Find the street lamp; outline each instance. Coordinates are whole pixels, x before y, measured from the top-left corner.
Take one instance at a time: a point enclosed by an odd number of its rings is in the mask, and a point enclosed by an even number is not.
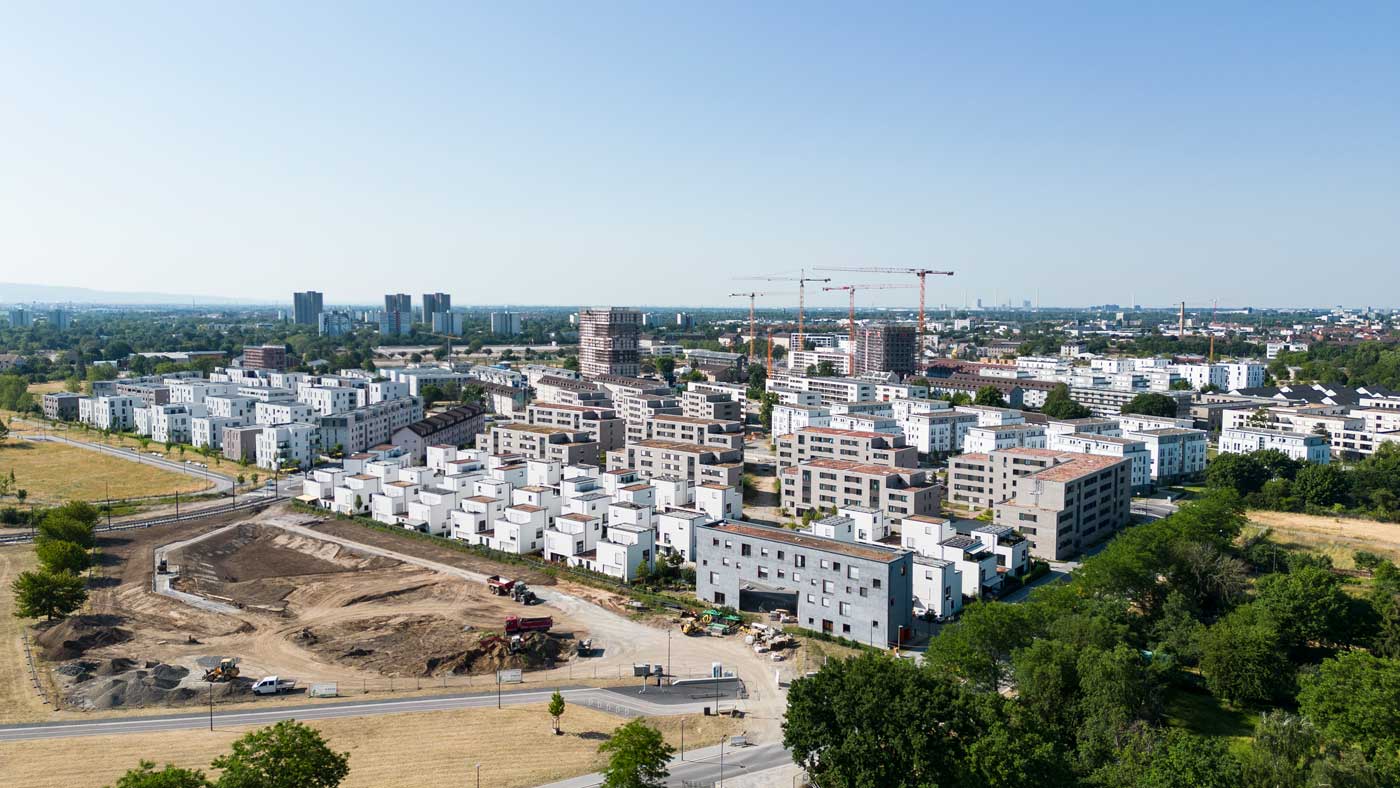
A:
[[[719,788],[723,788],[724,772],[724,750],[725,740],[722,735],[720,744],[719,765]]]
[[[680,760],[684,761],[685,759],[684,738],[685,720],[683,716],[680,722]]]
[[[476,781],[476,788],[480,788],[480,771],[482,766],[482,762],[475,763]]]

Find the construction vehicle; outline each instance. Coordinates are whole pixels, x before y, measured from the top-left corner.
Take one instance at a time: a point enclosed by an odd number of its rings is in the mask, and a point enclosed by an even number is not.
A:
[[[163,558],[158,561],[157,572],[159,574],[168,574],[169,572],[167,559]]]
[[[546,632],[552,628],[553,624],[552,617],[524,617],[510,616],[505,619],[504,626],[506,634],[514,634],[533,631]]]
[[[705,634],[703,626],[698,623],[696,619],[692,618],[687,618],[682,620],[680,627],[683,634],[689,636],[697,636]]]
[[[539,600],[534,592],[528,589],[525,583],[521,582],[516,582],[509,592],[512,600],[525,605],[533,604]]]
[[[221,659],[217,666],[206,671],[202,680],[209,682],[220,682],[231,681],[238,678],[240,674],[237,658],[227,657]]]
[[[511,594],[516,584],[516,580],[500,577],[502,576],[494,575],[487,578],[486,583],[490,591],[493,595],[502,596]]]
[[[252,686],[252,693],[260,695],[274,695],[293,691],[296,686],[296,679],[284,679],[277,676],[269,676],[261,679]]]

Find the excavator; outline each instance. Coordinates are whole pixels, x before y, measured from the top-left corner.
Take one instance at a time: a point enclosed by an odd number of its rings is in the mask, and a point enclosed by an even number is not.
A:
[[[203,680],[209,682],[220,682],[231,681],[239,677],[240,671],[237,658],[227,657],[221,659],[217,666],[206,671]]]

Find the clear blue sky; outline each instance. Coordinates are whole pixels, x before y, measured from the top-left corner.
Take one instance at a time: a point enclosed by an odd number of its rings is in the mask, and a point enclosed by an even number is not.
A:
[[[6,3],[0,7],[0,280],[289,300],[292,289],[324,289],[328,302],[372,301],[385,291],[449,290],[457,303],[731,304],[732,276],[816,265],[926,265],[958,271],[930,294],[932,303],[1038,297],[1045,305],[1109,302],[1305,305],[1400,304],[1400,5],[1236,3],[912,3],[298,3]],[[862,295],[863,304],[910,304],[908,293]],[[814,302],[840,305],[840,293],[815,294]]]

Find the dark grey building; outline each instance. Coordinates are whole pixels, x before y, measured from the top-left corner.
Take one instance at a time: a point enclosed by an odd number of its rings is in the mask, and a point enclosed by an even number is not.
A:
[[[432,316],[438,313],[451,311],[451,298],[450,294],[438,292],[439,293],[424,293],[422,297],[423,312],[422,321],[426,323],[432,323]]]
[[[784,529],[734,521],[724,521],[699,527],[696,539],[697,596],[703,600],[744,610],[786,609],[795,612],[800,627],[877,645],[893,645],[913,633],[913,553],[866,543],[847,542]]]
[[[319,317],[323,309],[323,293],[316,291],[294,292],[293,301],[293,322],[297,324],[317,326],[319,321]]]
[[[77,420],[79,413],[79,401],[83,398],[80,394],[69,392],[46,393],[43,397],[42,406],[45,417],[52,420],[69,421]]]

